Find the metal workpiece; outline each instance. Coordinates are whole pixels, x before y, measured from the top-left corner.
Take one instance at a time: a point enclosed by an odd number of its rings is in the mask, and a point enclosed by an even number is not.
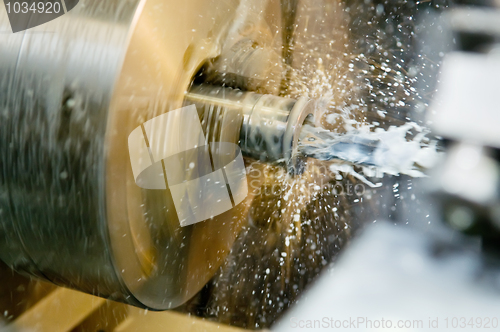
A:
[[[104,173],[105,136],[109,103],[114,83],[125,53],[128,35],[127,26],[131,25],[140,1],[129,1],[118,7],[118,2],[82,1],[85,6],[79,6],[66,15],[28,31],[0,34],[0,236],[0,258],[16,270],[42,277],[57,284],[135,304],[140,303],[130,295],[116,273],[109,247],[106,219]],[[0,31],[11,31],[5,10],[0,10]],[[99,61],[91,61],[94,54],[99,54]],[[101,20],[91,19],[98,14]]]
[[[216,58],[206,62],[199,76],[196,81],[205,82],[210,82],[210,84],[215,85],[234,88],[266,94],[278,94],[283,70],[282,62],[280,56],[272,47],[258,44],[254,39],[248,38],[242,38]]]
[[[394,226],[394,222],[378,221],[372,225],[368,225],[361,235],[353,241],[334,266],[320,276],[303,297],[272,329],[277,332],[310,330],[304,322],[311,317],[331,317],[333,311],[336,315],[323,321],[330,325],[322,325],[330,328],[348,326],[350,320],[353,327],[362,330],[368,330],[373,327],[372,323],[385,312],[390,317],[406,317],[410,315],[408,306],[402,305],[410,295],[412,303],[411,317],[416,317],[414,330],[424,330],[432,326],[438,327],[438,318],[427,317],[445,317],[449,311],[459,316],[496,314],[500,308],[498,304],[498,293],[493,280],[498,280],[500,271],[497,266],[483,262],[484,258],[474,249],[474,245],[456,234],[448,238],[427,230]],[[396,320],[390,320],[384,329],[389,330],[388,326],[396,326]],[[360,312],[357,322],[351,316],[353,312]],[[374,282],[374,278],[380,281],[383,287]],[[432,319],[436,323],[429,323]]]
[[[314,118],[315,106],[314,101],[303,98],[297,100],[265,94],[260,94],[228,88],[206,85],[193,85],[185,98],[186,104],[195,104],[201,114],[202,124],[215,128],[210,137],[211,141],[226,140],[234,138],[235,130],[239,130],[239,144],[245,156],[264,162],[286,162],[288,168],[292,171],[296,168],[298,160],[297,149],[301,128],[307,117]],[[209,119],[222,119],[231,115],[234,119],[234,126],[227,126],[211,123]],[[227,130],[233,132],[228,135]]]
[[[242,7],[239,1],[222,2],[201,0],[177,1],[149,0],[81,0],[74,9],[57,19],[23,32],[0,34],[0,246],[0,258],[15,270],[45,279],[57,284],[141,307],[160,310],[177,307],[198,292],[210,279],[222,263],[246,219],[247,203],[242,203],[229,211],[197,224],[181,228],[169,190],[147,190],[136,185],[132,172],[128,141],[130,133],[151,119],[182,107],[186,90],[203,63],[219,55],[225,36]],[[0,30],[10,32],[9,20],[5,11],[0,11]],[[223,141],[236,143],[239,138],[234,132]]]

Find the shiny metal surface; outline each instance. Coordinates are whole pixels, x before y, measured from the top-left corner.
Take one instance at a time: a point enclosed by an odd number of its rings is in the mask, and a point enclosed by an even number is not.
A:
[[[5,33],[0,34],[0,94],[1,112],[0,149],[2,164],[0,186],[0,210],[2,214],[0,224],[1,242],[0,255],[3,260],[16,269],[43,277],[55,283],[135,304],[140,303],[131,297],[116,274],[108,246],[108,231],[105,226],[104,147],[108,107],[114,83],[125,53],[129,29],[140,1],[109,2],[85,1],[67,15],[31,30],[15,34]],[[6,14],[3,10],[0,14],[0,29],[7,32],[10,28]],[[92,59],[97,53],[100,59]]]
[[[193,101],[197,106],[205,136],[212,142],[240,142],[252,157],[272,161],[291,158],[308,106],[295,101],[301,96],[321,98],[323,126],[341,136],[353,126],[373,124],[373,130],[409,121],[411,113],[426,101],[413,86],[419,73],[411,57],[432,61],[414,52],[416,1],[395,4],[317,0],[287,1],[152,0],[137,2],[102,0],[81,2],[82,8],[61,20],[16,37],[0,35],[0,178],[0,238],[0,257],[12,267],[64,285],[146,308],[161,309],[176,307],[197,292],[185,305],[183,312],[247,328],[268,328],[289,308],[348,244],[351,238],[364,224],[387,218],[403,222],[428,221],[427,205],[420,202],[414,178],[359,172],[353,168],[308,159],[306,171],[294,177],[280,166],[245,160],[251,194],[234,210],[204,222],[181,229],[169,191],[142,190],[134,181],[127,144],[129,132],[155,118]],[[185,93],[205,65],[212,64],[214,77],[203,77],[213,84],[238,87],[255,93],[216,88],[214,100],[208,100],[209,93]],[[148,329],[142,322],[155,320],[146,309],[137,323],[123,325]],[[71,21],[80,15],[86,19],[75,27]],[[256,93],[277,93],[281,83],[281,98]],[[286,68],[268,68],[283,61]],[[0,28],[6,26],[6,19],[0,16]],[[432,4],[420,1],[419,8]]]
[[[233,126],[220,126],[225,130],[231,130],[233,133],[221,132],[215,134],[224,136],[224,141],[239,141],[243,154],[248,157],[261,161],[268,161],[272,162],[281,161],[289,162],[289,167],[294,167],[294,161],[289,161],[296,157],[298,140],[301,127],[307,116],[314,116],[315,108],[314,102],[304,98],[297,100],[269,95],[265,95],[208,85],[194,85],[186,95],[186,103],[193,103],[204,113],[202,123],[206,123],[210,114],[224,111],[226,112],[213,118],[225,117],[229,114],[235,118]],[[241,132],[233,132],[241,127]]]
[[[275,22],[271,30],[266,20],[256,20],[248,13],[273,12],[272,2],[227,2],[192,0],[183,2],[152,0],[143,1],[83,0],[69,14],[41,26],[17,34],[5,33],[0,34],[0,181],[0,258],[14,269],[49,280],[57,284],[142,307],[157,309],[169,309],[183,303],[203,287],[223,261],[246,218],[247,201],[230,211],[199,224],[180,228],[169,191],[145,191],[134,184],[128,152],[127,137],[132,130],[149,119],[182,106],[186,89],[202,64],[218,55],[226,44],[234,44],[237,35],[262,37],[277,29]],[[7,17],[3,11],[0,15],[0,31],[10,31]],[[268,31],[262,34],[249,34],[244,31]]]
[[[253,38],[246,37],[239,40],[231,47],[223,51],[221,55],[207,62],[204,66],[200,77],[195,80],[209,83],[213,85],[236,88],[266,94],[278,94],[280,81],[283,70],[280,55],[269,45],[262,45],[257,43]]]

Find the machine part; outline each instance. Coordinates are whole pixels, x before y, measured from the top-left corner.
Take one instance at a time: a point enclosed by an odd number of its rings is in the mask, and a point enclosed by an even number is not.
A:
[[[197,82],[210,82],[210,84],[234,88],[268,94],[278,94],[279,86],[279,81],[282,71],[281,58],[272,48],[260,45],[250,38],[243,38],[237,42],[230,48],[226,50],[218,57],[207,62],[204,66],[200,74],[196,79]]]
[[[281,10],[282,18],[284,22],[284,27],[282,31],[282,36],[283,44],[282,55],[284,60],[286,72],[282,80],[281,85],[281,92],[285,92],[287,90],[290,79],[291,73],[291,68],[293,64],[294,33],[296,28],[296,16],[298,8],[299,0],[281,0]]]
[[[335,159],[344,160],[355,164],[374,165],[378,166],[373,156],[379,146],[380,140],[374,139],[370,139],[353,134],[341,136],[321,128],[318,128],[310,124],[306,123],[300,134],[299,145],[299,149],[298,153],[309,157],[321,160],[330,160]]]
[[[483,248],[491,252],[499,253],[498,242],[500,238],[500,228],[498,222],[498,207],[500,199],[499,185],[500,181],[500,167],[498,157],[498,151],[489,147],[480,145],[473,141],[466,139],[470,132],[463,132],[464,141],[448,141],[446,153],[441,164],[433,170],[434,180],[428,182],[428,189],[440,204],[442,219],[454,229],[469,235],[480,236],[482,240]],[[489,135],[485,139],[492,139]]]
[[[138,306],[160,310],[179,306],[201,289],[222,263],[246,219],[248,201],[243,202],[231,210],[204,222],[181,228],[169,190],[144,190],[137,186],[132,175],[127,137],[135,128],[159,115],[181,107],[192,78],[206,60],[217,57],[223,47],[222,42],[235,17],[253,1],[240,8],[238,0],[227,2],[193,0],[180,2],[159,0],[82,0],[70,13],[30,30],[12,34],[6,12],[0,11],[0,30],[9,32],[0,35],[0,203],[0,258],[12,268],[64,286]]]
[[[305,331],[327,329],[351,328],[362,331],[369,331],[375,328],[390,330],[406,328],[415,331],[426,331],[446,328],[446,318],[451,327],[451,317],[494,317],[495,323],[500,304],[498,300],[498,281],[500,270],[472,250],[471,243],[456,235],[452,243],[445,238],[416,230],[393,226],[389,223],[378,222],[365,230],[344,253],[333,269],[324,274],[296,305],[274,326],[273,331],[288,331],[292,330]],[[473,325],[469,330],[475,330]]]
[[[444,58],[440,73],[440,81],[434,101],[431,103],[428,118],[435,133],[449,140],[464,141],[500,149],[500,135],[497,129],[497,125],[500,121],[500,115],[493,110],[498,109],[496,96],[499,89],[498,77],[500,73],[500,27],[498,23],[500,19],[500,10],[492,8],[470,7],[458,7],[442,15],[442,25],[451,39],[456,41],[453,48]],[[469,120],[474,116],[474,121]]]
[[[498,23],[500,16],[500,10],[493,8],[463,6],[456,8],[442,15],[443,26],[456,42],[453,49],[444,57],[436,96],[430,107],[428,118],[434,132],[446,140],[446,152],[443,163],[432,172],[436,180],[429,184],[429,190],[440,203],[442,219],[455,230],[480,238],[483,250],[489,254],[500,256],[500,229],[498,207],[500,200],[500,161],[499,157],[500,145],[498,105],[496,97],[500,87],[497,77],[500,73],[500,31]]]
[[[490,156],[487,148],[473,144],[461,143],[452,144],[448,149],[446,157],[442,165],[442,169],[437,169],[440,174],[436,183],[440,188],[442,192],[462,199],[478,205],[487,205],[493,203],[499,195],[498,188],[498,184],[500,181],[500,169],[496,161]]]
[[[499,108],[496,95],[500,87],[497,79],[500,74],[500,56],[496,54],[484,54],[460,51],[451,53],[446,56],[443,63],[440,78],[440,85],[434,101],[431,106],[429,117],[433,128],[437,134],[448,139],[475,142],[500,149],[500,135],[497,124],[500,123],[500,114],[495,110]],[[470,120],[474,115],[474,121]]]
[[[454,19],[458,34],[466,38],[455,38],[462,49],[445,57],[435,102],[431,106],[430,119],[437,135],[442,135],[446,140],[447,154],[442,167],[437,170],[426,184],[426,189],[433,188],[434,192],[424,209],[430,210],[438,203],[445,219],[455,229],[481,237],[469,238],[444,227],[424,232],[420,232],[377,222],[352,244],[338,261],[331,273],[325,273],[296,306],[274,328],[278,331],[338,328],[368,330],[375,328],[390,329],[403,327],[418,330],[442,329],[451,317],[495,316],[499,308],[498,293],[498,263],[499,245],[498,228],[499,148],[497,103],[499,58],[493,51],[498,48],[498,36],[492,38],[498,29],[498,15],[492,9],[480,10],[465,8],[448,13]],[[421,225],[440,224],[427,217],[416,221]],[[436,35],[447,29],[447,25],[434,23]],[[481,242],[486,254],[479,254]],[[472,324],[467,329],[481,328]],[[489,255],[493,250],[496,257]],[[452,43],[452,37],[447,42]]]
[[[315,105],[313,101],[303,98],[297,100],[269,95],[264,95],[208,85],[194,85],[186,95],[186,103],[194,103],[198,110],[203,110],[202,125],[209,125],[213,128],[223,128],[207,122],[209,118],[217,119],[221,117],[210,115],[223,110],[227,114],[241,115],[241,130],[239,134],[239,140],[242,151],[245,156],[261,161],[275,162],[280,161],[286,161],[288,167],[293,174],[299,166],[299,156],[297,156],[298,142],[302,126],[307,117],[314,117]],[[236,134],[227,135],[227,133],[214,130],[212,135],[229,139]],[[234,130],[239,128],[239,124],[235,126],[226,126],[224,130]],[[208,141],[214,141],[213,137]]]

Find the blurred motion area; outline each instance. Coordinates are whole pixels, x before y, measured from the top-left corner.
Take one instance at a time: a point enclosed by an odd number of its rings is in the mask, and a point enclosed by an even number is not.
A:
[[[238,329],[217,324],[174,312],[151,312],[124,304],[64,288],[58,287],[50,283],[23,276],[14,272],[2,263],[0,265],[2,292],[0,298],[0,308],[2,312],[0,330],[12,332],[19,331],[72,331],[76,332],[93,331],[99,332],[106,331],[221,331],[225,332],[238,331]]]
[[[0,208],[0,288],[0,332],[76,332],[300,330],[323,330],[304,323],[329,317],[423,321],[411,331],[430,330],[430,316],[444,324],[446,317],[500,318],[500,82],[500,2],[496,0],[293,0],[189,1],[176,3],[172,0],[131,1],[81,0],[72,12],[20,37],[0,38],[0,100]],[[231,208],[202,222],[184,226],[175,211],[163,160],[158,165],[162,191],[136,185],[127,149],[131,130],[138,132],[147,164],[151,162],[156,151],[148,121],[189,104],[197,106],[189,129],[170,128],[170,133],[196,133],[208,144],[232,142],[249,188]],[[332,158],[320,158],[320,153],[300,154],[301,148],[322,137],[332,138]],[[180,175],[187,166],[191,176],[201,153],[179,157]],[[166,140],[161,122],[156,141]],[[477,319],[463,330],[480,329]],[[372,330],[363,324],[356,330]],[[215,164],[208,149],[205,156]]]

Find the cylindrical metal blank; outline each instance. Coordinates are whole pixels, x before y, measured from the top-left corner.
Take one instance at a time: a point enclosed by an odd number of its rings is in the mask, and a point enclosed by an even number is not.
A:
[[[260,161],[268,161],[272,162],[281,161],[287,162],[290,169],[295,167],[298,140],[302,125],[308,116],[313,116],[314,110],[314,102],[305,98],[297,100],[270,95],[266,95],[209,85],[194,85],[186,95],[187,104],[194,103],[204,118],[211,114],[224,110],[225,114],[218,117],[227,116],[228,113],[241,114],[241,129],[239,133],[239,144],[244,155]],[[221,132],[216,134],[220,136]]]
[[[34,29],[12,34],[6,12],[0,12],[0,57],[0,258],[14,269],[36,275],[61,285],[139,305],[139,301],[132,297],[117,274],[109,246],[106,225],[104,170],[105,164],[105,141],[108,111],[114,84],[125,55],[128,35],[139,1],[126,1],[121,7],[109,2],[103,7],[100,1],[85,1],[70,13]],[[92,19],[99,14],[100,20]]]
[[[246,10],[251,2],[239,7],[239,1],[193,0],[184,1],[144,0],[82,0],[72,11],[54,20],[24,32],[0,34],[0,258],[13,268],[64,286],[139,306],[160,310],[180,305],[199,291],[222,264],[246,218],[249,195],[246,200],[229,211],[191,226],[181,227],[169,190],[149,190],[140,188],[133,179],[127,136],[136,128],[158,116],[182,107],[185,93],[194,75],[205,61],[218,55],[225,32],[238,10]],[[5,12],[0,10],[0,31],[10,31],[9,21]]]

